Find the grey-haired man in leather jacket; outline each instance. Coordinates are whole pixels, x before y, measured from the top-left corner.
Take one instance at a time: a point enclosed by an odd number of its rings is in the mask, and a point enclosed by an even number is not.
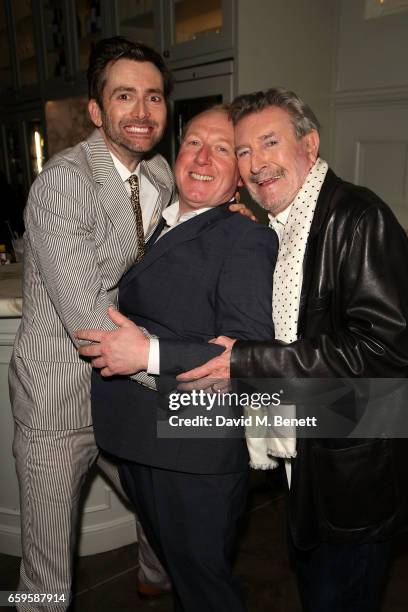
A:
[[[279,235],[280,247],[274,278],[273,315],[277,339],[264,342],[238,341],[223,337],[216,340],[227,348],[224,353],[203,366],[179,376],[183,382],[200,380],[201,387],[217,378],[288,378],[307,379],[406,378],[408,371],[408,276],[406,272],[408,257],[408,238],[387,205],[368,189],[347,183],[336,176],[319,157],[319,124],[313,112],[296,94],[281,88],[238,97],[233,103],[232,112],[240,174],[252,197],[268,211],[271,223]],[[379,609],[385,576],[389,564],[391,537],[406,526],[408,516],[405,439],[329,440],[298,439],[289,467],[288,521],[291,558],[297,577],[303,608],[307,612],[350,611],[373,612]]]

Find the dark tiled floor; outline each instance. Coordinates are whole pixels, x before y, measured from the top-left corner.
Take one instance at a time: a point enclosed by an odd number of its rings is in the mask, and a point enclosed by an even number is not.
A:
[[[265,481],[264,476],[258,474],[254,479],[237,553],[236,572],[240,578],[247,595],[249,612],[301,612],[297,596],[294,579],[288,567],[285,538],[284,517],[284,499],[277,484]],[[71,612],[103,612],[109,610],[121,612],[172,612],[171,596],[159,601],[151,602],[141,601],[135,593],[136,545],[130,545],[114,551],[78,559],[75,582],[75,595]],[[408,540],[400,541],[389,581],[382,612],[408,612]],[[17,582],[19,559],[0,554],[0,590],[12,589]]]

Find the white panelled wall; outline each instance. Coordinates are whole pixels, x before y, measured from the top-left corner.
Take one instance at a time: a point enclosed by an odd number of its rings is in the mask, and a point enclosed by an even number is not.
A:
[[[336,85],[334,96],[335,106],[335,143],[333,161],[334,168],[343,178],[369,187],[379,195],[391,206],[404,228],[408,229],[408,75],[406,64],[408,53],[408,12],[403,11],[370,19],[366,18],[366,4],[375,4],[373,0],[342,0],[339,16]],[[387,0],[383,4],[387,7]]]

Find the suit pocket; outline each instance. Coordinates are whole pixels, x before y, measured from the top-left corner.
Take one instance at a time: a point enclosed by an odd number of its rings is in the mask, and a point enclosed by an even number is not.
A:
[[[393,459],[391,450],[386,440],[375,440],[357,446],[339,449],[329,449],[321,447],[313,447],[314,478],[319,508],[327,522],[333,527],[346,530],[358,530],[382,524],[394,514],[397,504],[397,494],[394,478]]]

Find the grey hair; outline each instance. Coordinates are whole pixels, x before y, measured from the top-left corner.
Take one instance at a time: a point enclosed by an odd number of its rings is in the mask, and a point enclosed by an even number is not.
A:
[[[290,115],[297,139],[300,139],[307,134],[314,130],[320,133],[320,124],[316,116],[310,107],[304,103],[302,99],[293,92],[283,88],[272,88],[267,90],[238,96],[232,103],[230,113],[234,126],[244,117],[249,114],[261,111],[269,107],[277,107],[283,109]]]

